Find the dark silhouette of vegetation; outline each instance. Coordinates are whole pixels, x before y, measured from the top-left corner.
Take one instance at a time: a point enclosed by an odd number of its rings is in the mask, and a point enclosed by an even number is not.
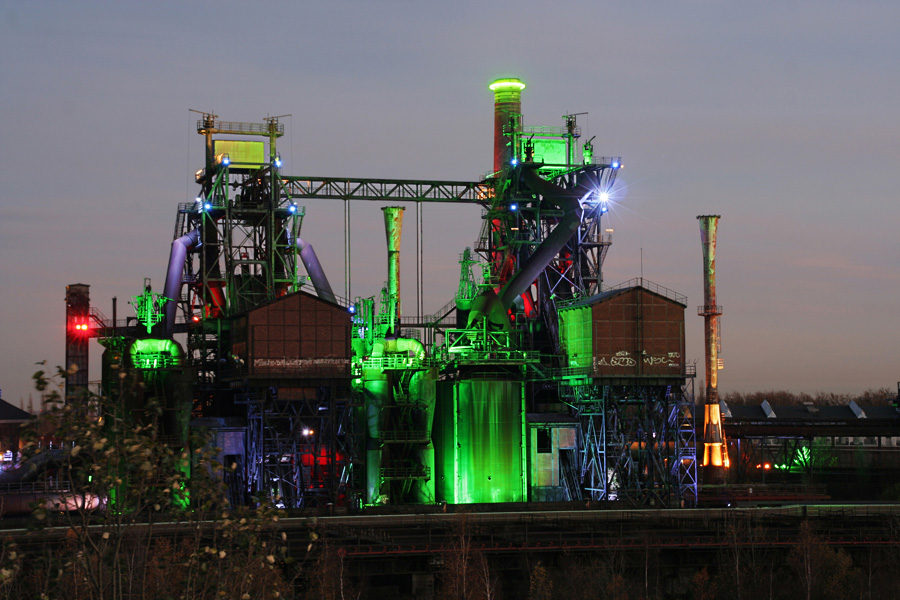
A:
[[[737,405],[760,405],[764,400],[773,405],[798,405],[808,402],[824,406],[844,406],[855,400],[859,405],[880,406],[888,406],[896,399],[896,391],[888,388],[866,390],[859,394],[840,394],[829,392],[817,392],[813,395],[806,393],[796,393],[780,390],[763,391],[748,393],[734,392],[720,393],[720,398],[728,404]],[[702,400],[703,392],[698,396],[698,400]]]
[[[499,577],[492,571],[487,556],[473,544],[471,527],[468,517],[464,512],[456,516],[451,533],[450,551],[442,554],[443,567],[437,577],[438,583],[435,597],[441,600],[497,600],[499,596]]]
[[[220,449],[210,447],[205,437],[196,433],[181,441],[162,440],[159,433],[160,407],[154,398],[148,398],[139,414],[123,411],[127,398],[110,399],[86,392],[63,399],[60,391],[67,372],[60,370],[52,377],[40,370],[34,377],[37,390],[45,394],[45,405],[34,431],[50,431],[57,447],[51,450],[35,433],[23,452],[26,459],[53,451],[52,469],[44,475],[57,483],[44,499],[34,504],[32,523],[38,543],[30,542],[28,552],[6,543],[0,558],[0,598],[91,600],[146,599],[277,598],[291,597],[291,582],[285,574],[289,560],[277,526],[278,515],[269,505],[230,508],[220,474],[229,468],[214,460]],[[122,396],[129,394],[142,384],[137,373],[121,369]]]

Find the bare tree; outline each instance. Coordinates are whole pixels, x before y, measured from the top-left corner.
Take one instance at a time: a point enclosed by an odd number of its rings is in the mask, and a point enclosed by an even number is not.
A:
[[[450,534],[450,543],[448,551],[443,553],[443,568],[438,578],[439,584],[436,597],[448,600],[494,600],[499,598],[499,578],[492,572],[488,558],[481,549],[477,547],[472,538],[471,524],[467,514],[459,513],[454,520]]]
[[[808,600],[814,598],[831,599],[847,598],[854,575],[851,559],[844,551],[831,548],[824,539],[816,535],[808,521],[804,521],[801,526],[797,544],[790,552],[788,561],[795,571],[804,597]]]

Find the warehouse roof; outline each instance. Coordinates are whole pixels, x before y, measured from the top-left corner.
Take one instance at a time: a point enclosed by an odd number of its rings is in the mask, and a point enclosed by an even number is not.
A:
[[[19,423],[26,422],[34,418],[34,416],[27,412],[1,399],[0,400],[0,423]]]
[[[589,297],[577,299],[568,303],[560,303],[559,309],[562,310],[590,306],[604,301],[608,299],[635,289],[640,289],[686,307],[687,297],[643,278],[635,278],[626,282],[605,289],[599,293]]]

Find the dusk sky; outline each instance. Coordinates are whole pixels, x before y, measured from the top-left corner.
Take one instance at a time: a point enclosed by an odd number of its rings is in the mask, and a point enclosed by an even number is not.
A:
[[[686,295],[687,359],[699,362],[698,391],[702,374],[702,259],[697,214],[719,214],[718,289],[723,312],[720,392],[773,390],[851,393],[895,385],[900,378],[900,70],[900,3],[895,1],[625,2],[436,2],[380,0],[309,2],[68,2],[0,0],[0,388],[5,401],[27,403],[35,362],[64,363],[65,285],[90,284],[92,303],[108,315],[117,295],[120,318],[131,313],[126,301],[140,292],[146,276],[161,293],[178,204],[197,196],[191,174],[203,164],[203,144],[190,109],[214,112],[224,120],[260,122],[268,115],[285,115],[286,135],[278,142],[288,175],[477,181],[492,165],[492,95],[486,87],[497,76],[516,76],[526,82],[522,104],[525,126],[562,126],[565,113],[589,112],[580,122],[586,139],[594,135],[595,155],[623,157],[613,208],[606,225],[616,230],[603,277],[611,285],[639,276]],[[480,211],[469,206],[425,207],[425,310],[430,313],[451,299],[458,285],[458,255],[479,236]],[[353,204],[352,295],[377,295],[386,274],[386,251],[379,204]],[[315,246],[336,289],[343,291],[343,240],[341,203],[308,203],[302,236]],[[404,303],[413,309],[414,219],[409,211],[402,252]],[[94,360],[90,379],[100,379],[98,361]],[[95,360],[103,349],[91,343]]]

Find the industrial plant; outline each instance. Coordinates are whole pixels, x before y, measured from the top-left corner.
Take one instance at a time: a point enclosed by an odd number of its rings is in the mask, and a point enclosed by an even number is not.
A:
[[[160,247],[170,246],[162,287],[147,278],[124,308],[113,298],[111,316],[100,312],[86,282],[66,286],[63,411],[45,413],[26,452],[18,436],[32,416],[0,401],[0,514],[17,549],[63,557],[58,575],[4,545],[4,574],[22,567],[17,585],[26,590],[39,576],[63,590],[88,581],[66,556],[90,564],[71,541],[99,542],[95,565],[111,571],[94,582],[100,590],[115,569],[143,574],[127,580],[161,589],[178,578],[145,576],[172,563],[190,576],[201,563],[219,596],[238,593],[225,574],[274,593],[263,574],[299,597],[444,598],[549,597],[668,597],[777,596],[779,578],[795,577],[800,559],[833,578],[802,582],[807,590],[863,584],[849,564],[867,565],[869,598],[880,585],[891,598],[897,586],[872,576],[875,564],[890,564],[900,543],[900,511],[895,502],[900,496],[900,403],[792,404],[729,405],[719,397],[723,311],[717,292],[718,214],[699,214],[695,277],[702,278],[704,297],[689,309],[687,296],[638,276],[624,282],[607,282],[603,268],[614,239],[609,215],[616,202],[622,156],[601,156],[579,124],[586,113],[563,114],[558,126],[530,124],[523,113],[524,81],[504,77],[493,82],[493,162],[487,175],[472,181],[315,177],[285,173],[280,145],[286,129],[279,116],[256,122],[225,121],[211,112],[197,112],[196,131],[205,143],[204,161],[195,172],[196,198],[175,206],[174,231],[160,232]],[[426,308],[425,277],[438,271],[425,257],[424,215],[428,202],[462,207],[473,217],[441,270],[456,292]],[[383,218],[384,243],[365,248],[368,267],[383,255],[387,267],[372,290],[353,280],[351,215],[360,205]],[[313,245],[343,239],[344,270],[331,273]],[[703,328],[703,371],[686,359],[686,328]],[[250,514],[264,515],[267,537],[229,537],[241,528]],[[327,232],[313,215],[332,208],[344,225]],[[82,425],[80,446],[66,436],[59,414]],[[159,467],[115,452],[118,447],[160,456]],[[126,560],[105,550],[107,539],[137,549]],[[99,390],[90,373],[91,352],[102,351]],[[15,523],[26,514],[45,521],[31,533]],[[136,502],[125,493],[142,487],[158,501]],[[781,594],[789,598],[800,586],[788,582]]]
[[[864,422],[860,406],[817,429],[814,413],[786,427],[772,412],[761,419],[735,417],[736,439],[729,432],[730,409],[718,400],[719,330],[715,261],[718,215],[698,216],[704,299],[697,312],[705,328],[705,401],[695,410],[695,365],[685,361],[686,296],[640,277],[610,286],[602,272],[613,235],[606,222],[622,157],[597,155],[581,131],[578,114],[564,114],[561,126],[526,125],[521,99],[526,85],[516,78],[493,81],[493,166],[486,176],[476,182],[307,177],[283,173],[279,142],[285,128],[277,116],[258,123],[224,121],[212,113],[199,113],[195,131],[205,139],[205,163],[196,172],[197,200],[178,204],[164,286],[154,291],[149,281],[132,302],[134,317],[104,316],[91,302],[88,284],[69,284],[66,294],[66,365],[75,365],[66,382],[68,395],[88,386],[89,341],[96,338],[103,347],[102,394],[114,399],[118,392],[118,367],[139,370],[144,383],[131,411],[151,397],[165,407],[161,421],[166,438],[183,447],[192,428],[211,430],[224,462],[237,466],[227,479],[231,503],[245,504],[262,494],[284,507],[358,510],[369,507],[575,502],[596,506],[675,508],[701,505],[701,486],[754,481],[753,461],[788,466],[810,451],[814,439],[854,431],[854,435],[892,436],[898,422],[896,409]],[[341,278],[348,295],[351,272],[326,273],[303,228],[306,200],[328,200],[344,215],[345,256],[349,257],[349,207],[361,201],[382,205],[386,245],[365,251],[387,253],[386,283],[366,296],[340,297],[331,283]],[[425,203],[477,204],[483,218],[471,224],[474,244],[459,247],[458,292],[429,315],[423,305],[422,213]],[[400,298],[401,245],[415,242],[416,293]],[[776,447],[772,439],[795,441]]]
[[[520,103],[525,83],[510,77],[490,84],[494,97],[493,170],[479,182],[297,177],[283,172],[278,143],[285,127],[276,116],[259,123],[221,121],[217,115],[201,113],[195,130],[205,138],[205,162],[196,173],[197,201],[178,204],[165,283],[160,291],[148,285],[133,302],[135,317],[103,316],[90,302],[88,284],[68,285],[66,363],[80,367],[67,381],[68,394],[88,384],[88,341],[96,337],[103,347],[103,393],[114,398],[118,382],[109,377],[113,364],[143,372],[143,394],[163,402],[165,435],[184,441],[191,426],[212,429],[225,459],[239,466],[229,488],[235,503],[262,492],[289,508],[574,501],[621,501],[633,506],[694,506],[698,498],[698,447],[711,465],[723,466],[723,441],[717,403],[708,407],[702,443],[698,446],[693,405],[694,365],[685,363],[685,296],[641,278],[611,286],[603,279],[603,264],[613,239],[604,224],[622,158],[594,154],[592,139],[583,139],[577,113],[564,115],[561,126],[527,126]],[[383,288],[355,298],[340,298],[330,283],[347,273],[326,273],[304,234],[304,200],[333,199],[336,211],[358,201],[383,203],[388,271]],[[482,221],[471,225],[474,244],[459,248],[459,290],[432,314],[423,314],[419,276],[415,297],[400,298],[400,258],[404,219],[415,227],[417,275],[422,274],[422,206],[430,202],[479,205]],[[711,336],[708,347],[715,346],[715,311],[706,311]],[[715,221],[705,220],[703,234],[714,237]]]

